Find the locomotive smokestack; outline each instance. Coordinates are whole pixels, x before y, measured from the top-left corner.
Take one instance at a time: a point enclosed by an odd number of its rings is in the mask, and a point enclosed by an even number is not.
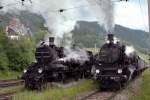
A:
[[[49,45],[54,45],[54,42],[55,38],[53,37],[49,37]]]
[[[113,43],[114,41],[114,35],[112,34],[108,34],[108,38],[107,38],[110,43]]]

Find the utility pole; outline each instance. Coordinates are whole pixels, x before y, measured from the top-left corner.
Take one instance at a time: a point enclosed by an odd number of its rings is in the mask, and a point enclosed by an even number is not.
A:
[[[147,0],[148,6],[148,13],[149,25],[149,48],[150,46],[150,0]],[[149,61],[150,59],[150,49],[149,51]]]

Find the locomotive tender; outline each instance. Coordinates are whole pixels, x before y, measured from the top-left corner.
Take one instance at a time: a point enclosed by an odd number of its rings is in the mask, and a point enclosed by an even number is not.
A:
[[[132,79],[137,75],[143,71],[148,67],[145,62],[141,59],[140,58],[135,52],[130,52],[130,54],[126,54],[127,50],[128,47],[124,45],[120,44],[120,42],[118,42],[114,41],[114,37],[113,34],[108,34],[108,39],[107,43],[106,43],[101,47],[98,55],[96,59],[95,68],[94,66],[95,71],[94,76],[96,79],[96,80],[100,81],[100,88],[104,89],[105,88],[114,88],[119,89],[123,86],[125,85]]]

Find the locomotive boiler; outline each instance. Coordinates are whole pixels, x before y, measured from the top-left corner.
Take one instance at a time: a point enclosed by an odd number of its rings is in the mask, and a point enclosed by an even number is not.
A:
[[[108,34],[108,36],[107,43],[106,43],[101,47],[98,55],[96,59],[94,70],[95,70],[94,76],[96,79],[96,80],[100,81],[100,87],[101,89],[108,88],[112,88],[119,89],[125,85],[136,76],[143,71],[148,67],[146,63],[137,55],[135,51],[128,54],[126,54],[128,46],[123,45],[119,42],[114,40],[114,35],[112,34]]]

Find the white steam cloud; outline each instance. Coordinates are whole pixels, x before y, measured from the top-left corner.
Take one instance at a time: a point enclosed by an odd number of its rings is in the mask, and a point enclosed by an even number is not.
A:
[[[133,46],[126,46],[125,50],[125,54],[128,56],[132,56],[134,54],[135,50]]]
[[[108,33],[112,33],[114,29],[114,6],[112,1],[110,0],[86,0],[88,1],[93,12],[93,14],[95,14],[98,20],[100,25],[104,26],[104,27],[107,32]]]
[[[57,59],[60,61],[64,61],[64,62],[68,61],[72,61],[72,60],[76,62],[76,63],[80,63],[81,65],[85,63],[85,62],[89,60],[89,58],[87,52],[77,47],[74,49],[67,49],[65,52],[66,55],[67,53],[67,56],[63,58]]]
[[[91,10],[88,12],[92,12],[95,17],[97,18],[100,25],[104,26],[105,29],[108,33],[113,31],[114,25],[114,14],[113,16],[114,11],[113,4],[111,0],[81,0],[83,1],[71,0],[24,0],[24,6],[22,6],[22,4],[21,0],[1,0],[0,3],[3,6],[7,5],[0,11],[12,13],[18,13],[19,15],[19,11],[27,10],[33,13],[35,13],[41,15],[45,20],[45,24],[44,24],[49,30],[49,31],[53,34],[51,35],[56,37],[56,43],[58,42],[57,38],[62,38],[64,33],[66,33],[70,34],[70,33],[74,28],[76,24],[77,20],[79,20],[83,16],[83,12],[82,11],[86,9],[87,10]],[[71,8],[72,9],[67,10],[64,9],[69,9],[67,8]],[[64,10],[65,11],[60,12],[60,10]],[[74,9],[73,10],[72,8],[76,8]],[[31,3],[30,1],[31,1],[33,2]],[[77,7],[82,7],[80,8]]]
[[[58,37],[59,39],[62,38],[64,33],[66,33],[70,34],[70,30],[71,31],[73,30],[75,25],[76,25],[77,18],[79,14],[79,11],[75,10],[66,11],[60,12],[59,10],[63,9],[72,8],[76,5],[76,0],[32,0],[32,5],[31,2],[29,0],[25,0],[24,5],[23,7],[21,3],[21,0],[1,0],[0,3],[2,5],[8,5],[2,9],[3,12],[16,13],[20,14],[19,13],[19,11],[27,10],[33,13],[35,13],[41,15],[45,20],[45,24],[44,24],[49,30],[52,34],[52,36],[56,37],[56,45],[58,41],[57,42]]]

